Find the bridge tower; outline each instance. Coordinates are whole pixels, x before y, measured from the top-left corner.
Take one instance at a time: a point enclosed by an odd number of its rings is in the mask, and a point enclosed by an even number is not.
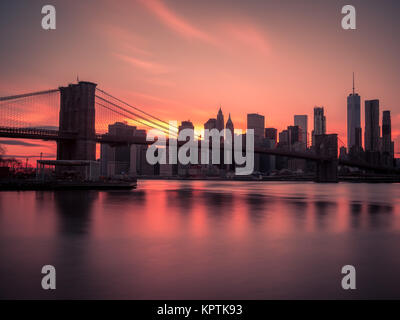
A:
[[[71,84],[66,87],[60,87],[59,137],[71,136],[75,137],[71,139],[60,139],[57,143],[57,160],[96,160],[95,124],[95,92],[97,84],[89,82],[81,81],[77,84]]]
[[[317,182],[338,182],[338,139],[337,134],[324,134],[320,135],[315,135],[315,144],[314,146],[316,154],[320,156],[329,158],[329,160],[324,160],[317,162]]]

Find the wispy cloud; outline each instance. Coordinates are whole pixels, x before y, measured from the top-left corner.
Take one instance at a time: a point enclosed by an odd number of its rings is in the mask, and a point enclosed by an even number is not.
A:
[[[208,42],[214,42],[213,38],[209,35],[203,31],[197,28],[184,19],[174,12],[169,8],[160,0],[138,0],[146,7],[156,16],[160,19],[160,21],[174,31],[187,38],[192,39],[199,39]]]
[[[0,140],[0,144],[5,145],[21,146],[28,147],[32,147],[45,146],[42,144],[40,144],[28,142],[20,140]]]
[[[130,55],[130,56],[122,54],[116,53],[114,53],[115,56],[121,60],[126,62],[134,66],[144,70],[151,73],[157,74],[161,74],[168,73],[171,69],[161,64],[151,61],[138,58]]]
[[[237,24],[225,24],[221,27],[229,38],[231,42],[243,45],[262,54],[268,54],[270,50],[269,46],[267,43],[266,38],[263,32],[259,30],[256,26],[248,23],[241,23]]]

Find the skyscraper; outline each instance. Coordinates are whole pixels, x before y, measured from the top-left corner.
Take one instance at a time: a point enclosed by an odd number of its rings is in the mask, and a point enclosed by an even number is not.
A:
[[[369,100],[365,102],[365,151],[376,152],[380,152],[380,137],[379,114],[379,100]]]
[[[211,130],[217,128],[217,120],[214,118],[210,118],[204,125],[204,129],[207,130]]]
[[[216,124],[216,129],[217,127],[218,131],[220,131],[224,130],[224,118],[221,108],[220,108],[217,115]]]
[[[292,145],[296,143],[300,142],[301,135],[301,131],[299,127],[300,126],[288,126],[289,140],[289,145]]]
[[[382,126],[382,152],[392,153],[391,152],[391,141],[392,143],[391,134],[391,118],[390,111],[383,111]]]
[[[194,126],[192,122],[188,120],[189,121],[182,121],[181,124],[178,128],[178,132],[179,134],[182,130],[186,129],[190,129],[192,130],[190,135],[193,140],[194,138]]]
[[[317,107],[317,105],[314,109],[314,129],[312,133],[312,144],[314,147],[315,143],[315,136],[318,135],[326,134],[326,118],[324,114],[324,108],[322,107]]]
[[[255,114],[248,114],[247,117],[247,129],[254,129],[254,135],[256,139],[260,139],[264,138],[265,130],[265,118],[263,115]]]
[[[392,142],[391,129],[391,118],[390,111],[383,111],[382,126],[382,146],[383,160],[385,165],[389,165],[391,166],[393,165],[394,153],[394,142]]]
[[[356,146],[358,147],[357,143],[361,140],[361,136],[357,136],[361,134],[361,124],[360,101],[360,96],[355,92],[354,81],[354,72],[353,75],[353,91],[347,98],[347,144],[349,152],[352,147]]]
[[[114,146],[106,144],[101,144],[100,152],[101,168],[101,175],[106,176],[112,176],[120,174],[128,174],[130,171],[130,145],[118,145]],[[131,126],[126,123],[120,122],[116,122],[116,123],[108,125],[108,131],[107,135],[115,136],[121,138],[126,138],[128,139],[134,136],[136,131],[136,126]]]
[[[298,126],[300,131],[300,141],[303,145],[306,149],[308,145],[307,136],[308,138],[308,119],[307,115],[295,115],[294,118],[294,126]]]
[[[231,118],[230,114],[229,113],[229,117],[226,123],[226,129],[229,129],[231,133],[233,139],[234,131],[234,126],[232,121]]]
[[[265,138],[269,139],[270,140],[274,141],[274,144],[278,143],[277,142],[277,129],[275,128],[266,128],[265,131]]]

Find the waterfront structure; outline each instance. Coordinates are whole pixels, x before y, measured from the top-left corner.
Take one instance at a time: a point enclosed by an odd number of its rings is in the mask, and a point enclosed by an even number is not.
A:
[[[126,144],[117,145],[113,146],[108,144],[101,144],[100,152],[101,166],[101,175],[104,176],[111,177],[116,175],[127,174],[129,173],[130,163],[130,146]],[[108,131],[107,135],[124,139],[128,139],[134,136],[136,130],[136,126],[131,126],[126,123],[117,122],[108,126]]]

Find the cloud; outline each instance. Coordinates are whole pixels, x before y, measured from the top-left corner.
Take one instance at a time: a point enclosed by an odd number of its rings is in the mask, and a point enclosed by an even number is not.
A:
[[[206,33],[200,30],[189,23],[175,13],[170,9],[160,0],[140,0],[141,3],[150,10],[151,14],[152,13],[160,19],[160,21],[174,31],[178,33],[186,38],[193,39],[199,39],[203,41],[210,42],[214,42],[213,38]]]
[[[151,73],[158,74],[168,73],[170,70],[169,68],[160,64],[150,61],[127,55],[116,53],[114,55],[121,60],[126,62],[134,66],[142,69]]]
[[[255,26],[251,24],[247,23],[243,23],[235,24],[227,23],[223,24],[221,28],[225,34],[225,37],[228,36],[231,43],[235,44],[235,43],[239,44],[256,51],[262,54],[268,54],[270,50],[269,46],[262,31]]]
[[[45,146],[46,145],[40,144],[39,144],[27,142],[20,140],[0,140],[0,144],[5,145],[14,145],[18,146],[33,147]]]

